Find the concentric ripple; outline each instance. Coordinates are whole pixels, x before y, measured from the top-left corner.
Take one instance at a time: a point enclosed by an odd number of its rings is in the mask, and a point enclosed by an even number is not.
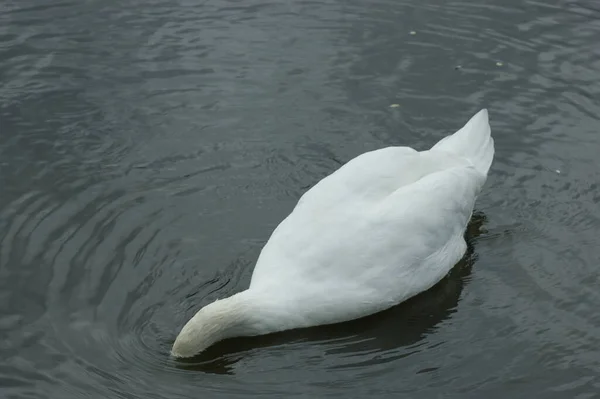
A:
[[[526,1],[291,1],[163,0],[118,2],[21,0],[0,5],[0,397],[23,398],[354,397],[566,398],[593,397],[600,391],[600,305],[597,238],[600,233],[598,135],[600,108],[596,99],[600,91],[599,8],[592,0],[552,2]],[[179,329],[201,306],[247,288],[257,255],[274,228],[307,189],[355,155],[381,146],[409,144],[423,149],[454,130],[483,105],[489,108],[497,150],[494,164],[467,236],[470,246],[466,258],[436,288],[386,312],[349,323],[224,342],[187,362],[171,360],[168,352]]]

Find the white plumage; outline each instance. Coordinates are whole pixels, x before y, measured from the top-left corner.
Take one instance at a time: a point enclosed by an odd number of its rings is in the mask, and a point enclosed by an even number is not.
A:
[[[365,153],[353,159],[305,193],[291,213],[275,230],[259,256],[248,290],[205,306],[186,324],[175,341],[172,352],[177,357],[193,356],[219,340],[235,336],[258,335],[290,329],[335,323],[359,318],[384,310],[430,288],[442,279],[465,253],[466,245],[463,235],[472,214],[476,198],[485,182],[494,154],[494,144],[490,134],[487,110],[481,110],[460,131],[443,139],[429,150],[420,152],[407,147],[390,147]]]

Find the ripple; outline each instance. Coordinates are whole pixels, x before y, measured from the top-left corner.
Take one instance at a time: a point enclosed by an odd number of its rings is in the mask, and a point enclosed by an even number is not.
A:
[[[529,393],[575,397],[597,393],[599,333],[596,244],[599,226],[597,185],[598,105],[594,103],[600,59],[595,39],[599,30],[593,2],[478,2],[314,1],[233,3],[227,1],[75,2],[41,3],[29,0],[0,6],[0,359],[0,381],[6,394],[17,397],[132,397],[159,398],[202,396],[361,396],[507,396]],[[490,108],[497,153],[487,185],[477,204],[487,215],[471,227],[470,256],[432,291],[379,315],[349,323],[224,342],[189,363],[170,360],[169,350],[178,328],[203,304],[246,288],[261,245],[303,192],[336,168],[362,151],[395,144],[426,148],[484,105]]]

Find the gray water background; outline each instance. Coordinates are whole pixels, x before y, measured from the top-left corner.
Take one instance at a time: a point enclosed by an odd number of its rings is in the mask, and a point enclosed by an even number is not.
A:
[[[364,0],[280,1],[174,0],[78,1],[6,0],[0,3],[0,398],[235,398],[239,397],[571,398],[600,398],[599,186],[600,170],[600,6],[594,1],[520,1]],[[176,363],[167,354],[180,326],[201,306],[247,287],[257,255],[271,233],[308,188],[348,160],[364,151],[390,145],[409,145],[422,150],[458,128],[481,107],[489,108],[497,154],[469,233],[470,253],[451,275],[435,289],[389,311],[351,323],[223,343],[192,363]]]

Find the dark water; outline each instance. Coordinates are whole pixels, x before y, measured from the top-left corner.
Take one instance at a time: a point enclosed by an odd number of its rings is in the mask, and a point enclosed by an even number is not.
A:
[[[84,1],[10,0],[0,3],[0,398],[126,398],[259,397],[600,398],[600,188],[600,6],[594,1],[469,1],[270,1]],[[471,246],[466,259],[437,288],[387,312],[353,323],[222,343],[190,364],[171,361],[167,354],[179,328],[202,304],[247,288],[257,255],[271,232],[307,188],[357,154],[378,147],[401,144],[424,148],[458,127],[483,106],[489,108],[498,153],[468,236]]]

